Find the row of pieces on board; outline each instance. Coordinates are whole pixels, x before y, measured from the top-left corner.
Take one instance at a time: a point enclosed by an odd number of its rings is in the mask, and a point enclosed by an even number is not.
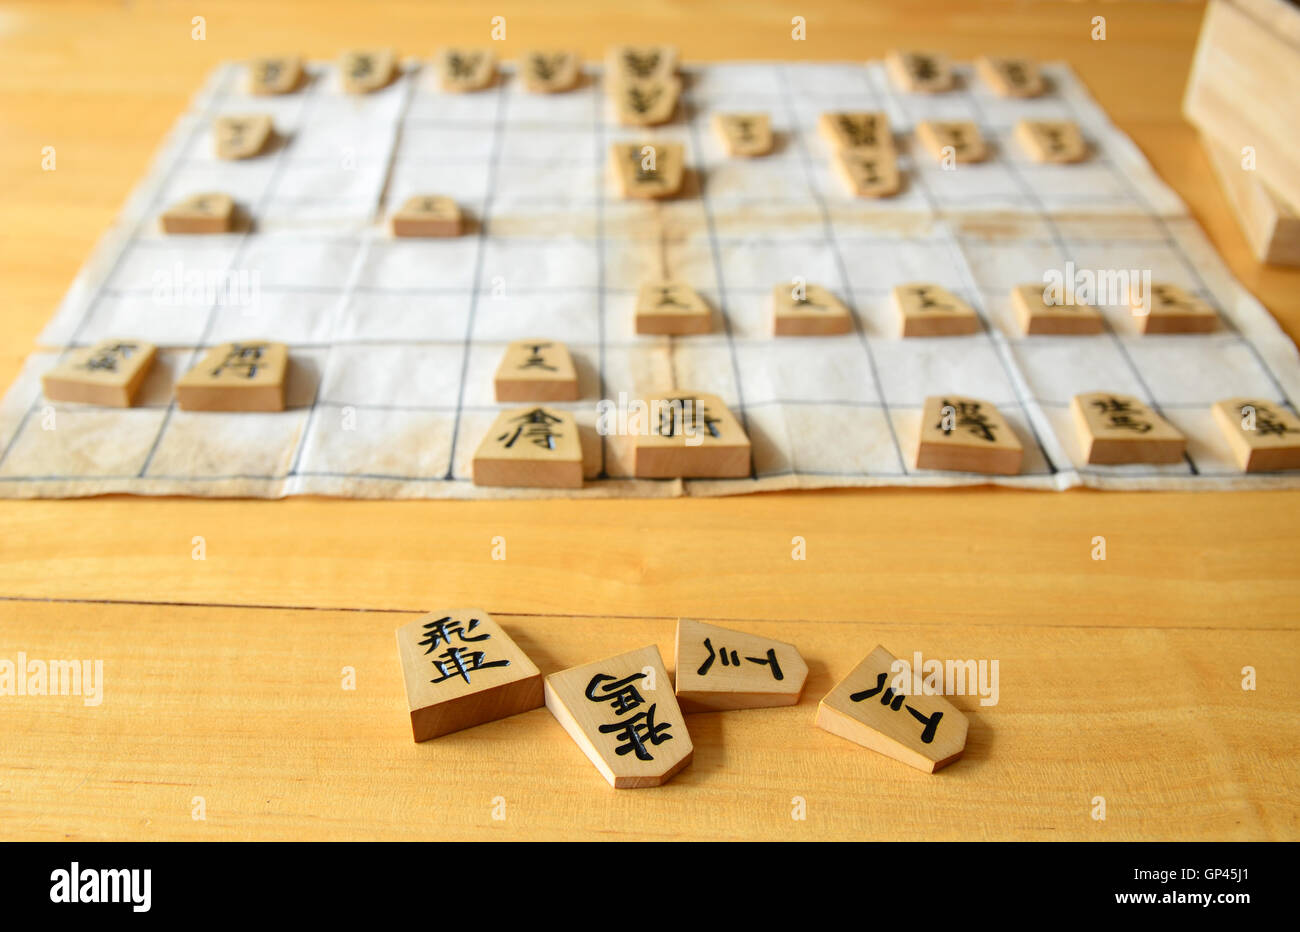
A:
[[[584,481],[584,454],[575,414],[544,404],[579,399],[576,370],[567,347],[551,340],[521,340],[509,345],[494,378],[498,403],[529,402],[534,406],[500,412],[473,457],[473,482],[486,487],[582,488]],[[717,395],[677,389],[634,403],[618,416],[626,422],[607,429],[634,437],[634,475],[639,478],[745,478],[751,474],[751,443],[743,426]],[[951,394],[925,398],[914,461],[916,468],[1014,476],[1022,470],[1023,447],[1013,428],[993,404],[977,399]],[[197,411],[283,411],[289,352],[283,343],[247,342],[215,346],[175,383],[176,402],[182,409]],[[1186,438],[1156,410],[1136,397],[1100,391],[1074,395],[1071,407],[1086,463],[1099,465],[1179,463],[1185,454]],[[156,346],[142,342],[107,341],[71,354],[42,378],[48,400],[120,406],[130,405],[156,354]],[[1211,409],[1243,472],[1258,472],[1300,468],[1300,418],[1277,403],[1234,397],[1215,403]]]
[[[678,619],[675,642],[675,682],[669,678],[658,647],[653,645],[546,676],[488,613],[472,609],[433,612],[397,630],[398,651],[414,740],[418,742],[534,709],[544,704],[613,788],[657,787],[690,764],[694,752],[683,713],[791,706],[798,703],[809,668],[793,644],[688,619]],[[815,726],[931,774],[962,756],[969,724],[966,716],[942,695],[942,673],[899,674],[894,656],[878,645],[818,703]]]

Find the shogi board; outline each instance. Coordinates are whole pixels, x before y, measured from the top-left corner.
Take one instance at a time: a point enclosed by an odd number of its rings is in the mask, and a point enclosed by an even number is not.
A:
[[[1300,396],[1300,359],[1270,315],[1234,280],[1181,203],[1063,65],[1044,65],[1049,93],[1024,101],[996,97],[960,63],[956,90],[936,95],[901,95],[878,64],[713,64],[683,69],[684,107],[662,128],[620,128],[614,119],[598,69],[574,92],[531,95],[507,65],[495,85],[479,93],[442,93],[430,68],[410,61],[392,85],[369,95],[344,94],[332,65],[311,65],[298,91],[278,97],[245,97],[242,64],[219,67],[170,135],[149,173],[74,284],[0,408],[0,495],[61,497],[113,492],[263,497],[308,494],[364,497],[665,496],[833,486],[999,484],[1044,489],[1300,486],[1300,473],[1241,476],[1210,408],[1220,399],[1251,396],[1291,407]],[[488,489],[471,484],[471,456],[494,418],[493,373],[507,343],[528,335],[565,341],[576,359],[582,400],[568,403],[584,432],[586,486],[582,490]],[[727,480],[634,480],[631,437],[597,434],[597,399],[642,398],[678,385],[718,394],[738,417],[753,441],[752,476]],[[1224,325],[1213,334],[1141,336],[1123,302],[1102,305],[1107,332],[1091,337],[1024,337],[1009,302],[1011,289],[1070,262],[1079,270],[1146,269],[1217,306]],[[1004,477],[917,471],[912,464],[924,397],[948,392],[989,400],[1010,420],[1027,450],[1021,475]],[[284,413],[181,412],[170,399],[173,382],[212,344],[252,338],[286,342],[292,358]],[[1097,389],[1130,394],[1154,404],[1188,439],[1187,457],[1173,465],[1088,466],[1068,409],[1072,395]],[[122,410],[48,405],[39,378],[66,351],[111,335],[152,341],[162,348],[137,408]],[[843,187],[815,125],[823,111],[883,110],[894,130],[904,185],[894,198],[853,199]],[[605,168],[611,143],[648,139],[681,142],[693,175],[682,197],[656,204],[618,199]],[[856,313],[852,333],[831,337],[773,338],[768,302],[774,284],[797,277],[832,290]],[[714,333],[685,337],[637,336],[633,312],[640,283],[667,278],[687,281],[720,313]],[[939,283],[979,311],[979,333],[930,339],[900,337],[889,292],[896,283]],[[255,222],[227,235],[165,236],[156,215],[187,194],[228,191]],[[386,216],[415,193],[453,194],[471,219],[465,236],[432,240],[393,239]],[[1024,118],[1075,120],[1091,144],[1091,158],[1073,166],[1032,163],[1013,139],[1012,126]],[[922,119],[971,120],[990,144],[989,159],[948,172],[921,148],[912,129]],[[219,113],[271,113],[281,143],[254,159],[222,164],[212,154],[212,121]],[[729,159],[710,124],[722,112],[768,112],[779,144],[762,158]]]

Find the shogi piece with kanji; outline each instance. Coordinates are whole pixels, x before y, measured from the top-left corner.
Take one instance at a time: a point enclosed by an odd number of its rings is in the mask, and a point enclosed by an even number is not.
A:
[[[712,328],[712,316],[710,308],[701,296],[687,283],[676,281],[656,281],[642,284],[639,289],[635,312],[635,332],[644,335],[684,335],[709,333]]]
[[[272,412],[284,410],[288,354],[285,344],[273,342],[248,341],[222,344],[209,349],[200,362],[178,380],[175,389],[176,400],[182,410],[204,411]]]
[[[1275,403],[1245,398],[1234,398],[1215,403],[1212,407],[1213,415],[1223,432],[1242,472],[1261,472],[1300,469],[1300,420],[1294,413]]]
[[[519,70],[526,88],[533,93],[558,93],[570,90],[577,86],[581,75],[581,58],[576,52],[561,50],[532,50],[524,53],[519,60]]]
[[[675,76],[642,80],[623,80],[612,85],[609,92],[614,102],[618,122],[625,126],[652,126],[669,122],[674,116],[681,91],[681,80]]]
[[[823,139],[833,151],[894,149],[893,139],[886,114],[878,111],[830,111],[819,115],[818,130]]]
[[[765,155],[771,151],[773,144],[773,137],[770,118],[766,113],[719,113],[714,116],[712,124],[728,155],[742,157],[751,157]]]
[[[637,478],[744,478],[750,474],[751,445],[747,435],[737,419],[716,395],[680,390],[650,398],[647,402],[647,422],[635,438],[634,473]]]
[[[1186,445],[1184,435],[1149,406],[1135,397],[1106,392],[1092,392],[1073,396],[1071,407],[1081,447],[1089,464],[1106,465],[1138,463],[1153,464],[1172,464],[1182,461]]]
[[[546,488],[581,488],[583,484],[583,456],[577,421],[572,413],[539,406],[502,412],[496,419],[476,450],[472,464],[473,483],[478,486]]]
[[[255,58],[248,63],[248,77],[247,88],[250,95],[259,96],[268,96],[290,93],[297,88],[303,77],[302,59],[296,56]]]
[[[1104,332],[1104,320],[1099,311],[1090,305],[1079,303],[1064,303],[1064,298],[1059,289],[1050,289],[1042,283],[1020,285],[1013,288],[1011,296],[1013,308],[1026,335],[1095,335]],[[1050,296],[1054,303],[1047,303]]]
[[[43,393],[49,401],[72,402],[115,407],[130,407],[156,356],[156,346],[145,341],[108,339],[87,348],[71,350],[66,357],[42,377]]]
[[[935,159],[941,163],[967,164],[984,161],[987,156],[987,147],[978,126],[973,121],[954,121],[926,120],[917,124],[915,131],[918,138]]]
[[[469,92],[481,90],[491,85],[496,76],[496,57],[490,50],[482,49],[444,48],[435,53],[434,65],[441,89],[450,92]]]
[[[937,93],[951,90],[954,85],[953,71],[947,57],[939,53],[918,51],[905,51],[893,50],[886,56],[886,67],[892,80],[900,90],[910,93]]]
[[[1045,92],[1045,84],[1036,62],[1027,59],[984,56],[975,60],[975,70],[980,79],[998,96],[1014,98],[1026,98],[1039,96]]]
[[[892,299],[900,317],[902,337],[929,337],[966,335],[978,332],[980,327],[978,315],[970,305],[941,286],[928,283],[911,283],[895,286],[892,291]]]
[[[660,786],[691,763],[693,746],[658,648],[652,645],[619,656],[552,674],[545,679],[545,705],[614,789]]]
[[[932,773],[960,758],[964,751],[968,729],[967,717],[942,695],[928,695],[916,690],[911,676],[893,671],[894,656],[881,646],[877,647],[819,702],[815,724],[822,729],[923,771]]]
[[[1020,473],[1023,457],[1023,448],[1014,431],[995,406],[981,400],[954,395],[928,397],[924,403],[915,468],[970,472],[999,475],[1014,475]]]
[[[161,215],[160,220],[163,231],[169,234],[214,234],[230,232],[234,222],[234,201],[228,194],[211,192],[192,195],[166,209]]]
[[[377,50],[351,50],[344,52],[340,59],[338,67],[343,89],[348,93],[363,94],[381,89],[389,84],[395,76],[397,61],[395,52],[389,49]]]
[[[773,288],[773,333],[777,336],[803,336],[836,335],[851,332],[853,323],[852,317],[847,307],[833,294],[826,289],[812,284],[780,284]]]
[[[613,83],[650,80],[674,76],[677,68],[678,56],[676,48],[668,45],[636,46],[630,45],[618,45],[610,48],[607,53],[606,70],[606,81]]]
[[[1142,334],[1203,333],[1214,331],[1218,326],[1218,316],[1215,310],[1205,301],[1188,293],[1185,289],[1171,284],[1157,283],[1151,285],[1145,300],[1140,288],[1136,289],[1131,301],[1132,312]]]
[[[271,117],[264,114],[254,115],[227,115],[219,117],[214,121],[214,137],[217,158],[225,160],[238,160],[253,157],[262,151],[271,137],[273,128]]]
[[[845,149],[832,154],[832,166],[852,195],[865,198],[878,198],[894,196],[900,189],[900,175],[894,150],[890,147],[872,150]]]
[[[1017,141],[1031,159],[1043,163],[1073,163],[1082,161],[1088,157],[1089,149],[1076,123],[1067,121],[1022,120],[1015,125],[1013,133]]]
[[[458,237],[462,231],[462,214],[458,205],[451,197],[432,195],[417,195],[407,199],[391,218],[392,232],[395,237]]]
[[[648,142],[637,144],[613,144],[610,149],[610,167],[620,194],[624,198],[651,199],[673,197],[680,191],[684,176],[684,147],[681,143]]]
[[[798,702],[807,674],[807,666],[794,646],[785,642],[683,618],[678,620],[676,636],[675,685],[678,702],[685,713],[794,705]]]
[[[543,703],[543,681],[538,668],[487,612],[475,609],[433,612],[397,630],[396,637],[414,740],[418,742],[541,707]]]
[[[509,343],[496,372],[494,383],[496,401],[500,403],[543,401],[576,401],[580,397],[576,371],[572,358],[565,344],[558,341],[539,339],[525,339]]]

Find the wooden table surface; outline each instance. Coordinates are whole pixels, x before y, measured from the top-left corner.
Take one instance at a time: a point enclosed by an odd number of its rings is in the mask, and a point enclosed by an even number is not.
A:
[[[887,489],[666,501],[503,502],[217,501],[124,498],[0,503],[0,657],[103,659],[104,699],[0,696],[0,839],[846,838],[1049,839],[1297,839],[1300,493],[1129,493]],[[871,59],[896,46],[939,48],[962,60],[987,51],[1065,60],[1191,207],[1236,274],[1295,338],[1300,332],[1300,273],[1256,266],[1179,106],[1202,9],[1181,3],[725,2],[491,4],[216,2],[203,3],[7,3],[0,11],[0,275],[6,341],[0,347],[0,383],[8,386],[64,291],[200,81],[217,62],[280,50],[333,59],[343,47],[385,44],[425,57],[439,43],[487,44],[490,15],[507,16],[503,58],[527,46],[574,46],[592,58],[615,40],[675,41],[688,61],[736,58]],[[544,708],[419,745],[411,742],[392,632],[426,610],[471,605],[488,608],[546,673],[655,642],[671,668],[674,618],[688,614],[796,642],[811,666],[803,700],[794,708],[690,716],[695,762],[664,788],[613,792]],[[902,655],[999,660],[1000,702],[953,699],[972,719],[965,759],[931,777],[811,727],[817,700],[877,642]],[[807,41],[790,40],[794,14],[807,17]],[[1090,40],[1093,15],[1106,16],[1107,40]],[[41,171],[42,147],[56,146],[57,171]],[[807,560],[791,559],[793,537],[807,539]],[[1107,560],[1092,560],[1093,537],[1106,537]],[[1242,689],[1244,666],[1257,670],[1257,690]],[[490,558],[496,536],[506,538],[507,560]],[[195,14],[205,15],[206,39],[191,38]],[[191,559],[194,537],[205,538],[206,560]],[[1106,798],[1106,820],[1092,818],[1096,796]],[[492,819],[495,798],[505,797],[505,820]]]

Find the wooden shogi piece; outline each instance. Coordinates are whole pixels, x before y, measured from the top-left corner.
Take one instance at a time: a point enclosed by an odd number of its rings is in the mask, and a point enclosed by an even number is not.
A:
[[[685,713],[794,705],[798,702],[809,669],[793,644],[716,626],[691,619],[681,618],[677,623],[675,654],[675,686],[678,702]]]
[[[545,678],[545,705],[612,787],[618,789],[660,786],[692,762],[693,746],[657,645],[652,645],[617,656],[552,674]]]
[[[941,286],[929,283],[911,283],[895,286],[892,291],[892,300],[900,318],[902,337],[928,337],[967,335],[979,332],[980,324],[978,315],[970,305]]]
[[[296,56],[254,58],[248,65],[247,91],[250,95],[257,96],[281,95],[294,91],[300,84],[304,74],[301,58]]]
[[[626,198],[665,198],[675,196],[680,191],[685,174],[684,157],[684,147],[681,143],[664,142],[642,143],[614,143],[610,149],[610,164],[620,195]],[[653,170],[643,168],[648,162],[651,154],[644,152],[648,148],[653,149]]]
[[[898,675],[891,669],[896,658],[879,644],[839,683],[819,703],[815,724],[822,729],[923,771],[932,773],[960,758],[964,751],[969,724],[965,715],[942,695],[902,694],[894,686],[913,687],[898,682]]]
[[[448,92],[471,92],[481,90],[491,85],[496,76],[496,58],[492,50],[482,49],[442,48],[435,53],[434,64],[441,89]]]
[[[559,341],[540,339],[521,339],[509,344],[496,371],[494,383],[496,401],[500,403],[546,401],[576,401],[579,397],[579,386],[575,367],[567,346]]]
[[[570,90],[578,85],[581,74],[581,58],[576,52],[563,50],[528,50],[520,56],[518,67],[525,87],[533,93],[558,93]]]
[[[1172,284],[1154,283],[1149,288],[1149,310],[1144,306],[1140,289],[1136,289],[1131,301],[1131,308],[1142,334],[1198,333],[1213,332],[1218,326],[1218,315],[1207,302],[1191,295],[1181,287]]]
[[[779,284],[774,287],[772,295],[773,315],[773,332],[775,336],[805,336],[838,335],[850,332],[853,327],[853,320],[848,308],[830,291],[820,286],[811,284]]]
[[[880,111],[831,111],[820,114],[818,122],[818,132],[833,151],[894,149],[893,138],[887,116]]]
[[[648,429],[635,437],[634,473],[637,478],[744,478],[750,475],[751,444],[742,426],[717,395],[679,389],[648,398]]]
[[[668,45],[637,46],[629,45],[616,45],[607,50],[606,77],[608,85],[628,81],[643,81],[671,77],[677,72],[678,54],[675,47]]]
[[[223,115],[214,120],[214,136],[216,157],[223,160],[239,160],[252,157],[262,152],[272,135],[273,127],[271,116],[263,114],[252,115]]]
[[[953,71],[948,59],[944,54],[934,52],[893,50],[886,55],[886,68],[892,80],[899,89],[908,93],[937,93],[951,90],[954,85]]]
[[[640,286],[635,311],[635,332],[642,335],[684,335],[709,333],[712,328],[712,312],[707,303],[691,286],[683,282],[666,280],[645,283]]]
[[[953,121],[927,120],[918,123],[915,129],[917,137],[936,160],[942,163],[948,156],[947,149],[952,149],[952,161],[959,164],[979,163],[987,158],[988,150],[980,130],[975,122],[964,120]]]
[[[105,339],[89,347],[69,351],[68,355],[42,377],[43,393],[48,400],[116,407],[130,407],[156,356],[156,345],[140,340]]]
[[[833,154],[832,163],[836,172],[852,194],[858,197],[876,198],[892,196],[900,190],[900,176],[895,153],[892,147],[872,150],[846,149]]]
[[[432,612],[396,630],[399,659],[403,675],[414,741],[419,742],[540,707],[543,703],[543,683],[539,669],[488,613],[473,608]]]
[[[343,89],[348,93],[363,94],[379,90],[391,83],[396,73],[397,60],[395,52],[390,49],[354,50],[345,51],[340,59],[338,67]]]
[[[210,192],[192,195],[165,210],[161,215],[160,220],[163,231],[169,234],[214,234],[231,232],[234,221],[234,200],[225,193]]]
[[[618,122],[625,126],[649,126],[667,123],[673,118],[681,92],[681,80],[674,76],[643,80],[627,80],[619,82],[610,88],[615,105]]]
[[[463,228],[462,213],[457,203],[450,197],[435,195],[416,195],[407,199],[391,218],[392,233],[397,237],[452,237],[461,235]]]
[[[999,97],[1026,98],[1041,96],[1045,90],[1045,83],[1036,63],[1030,59],[983,56],[975,60],[975,70],[980,79]]]
[[[1089,148],[1081,133],[1077,124],[1072,121],[1030,120],[1025,119],[1016,123],[1013,133],[1018,142],[1030,158],[1037,162],[1059,164],[1080,162],[1088,158]]]
[[[1096,308],[1085,304],[1046,303],[1045,296],[1048,287],[1043,283],[1016,285],[1011,294],[1013,308],[1026,335],[1096,335],[1104,332],[1104,319]]]
[[[511,410],[499,414],[476,450],[472,463],[472,482],[478,486],[547,488],[581,488],[583,484],[583,456],[578,426],[573,413],[538,406]]]
[[[773,136],[769,114],[756,113],[719,113],[714,115],[713,122],[714,129],[729,155],[740,157],[752,157],[768,154],[773,146]]]
[[[1023,448],[1013,429],[995,406],[982,400],[952,394],[925,398],[915,468],[980,473],[998,475],[1014,475],[1020,473],[1023,457]]]
[[[1182,461],[1186,445],[1185,437],[1165,419],[1136,397],[1106,392],[1089,392],[1072,397],[1071,408],[1086,463],[1097,465],[1108,465],[1138,463],[1153,464],[1173,464]]]
[[[1300,418],[1278,404],[1245,398],[1232,398],[1215,403],[1212,407],[1213,416],[1225,435],[1242,472],[1264,472],[1295,469],[1300,469]]]
[[[285,406],[285,387],[288,364],[288,354],[286,344],[266,341],[243,341],[221,344],[209,349],[197,365],[186,373],[176,382],[175,397],[182,410],[208,411],[270,412],[283,410]]]

